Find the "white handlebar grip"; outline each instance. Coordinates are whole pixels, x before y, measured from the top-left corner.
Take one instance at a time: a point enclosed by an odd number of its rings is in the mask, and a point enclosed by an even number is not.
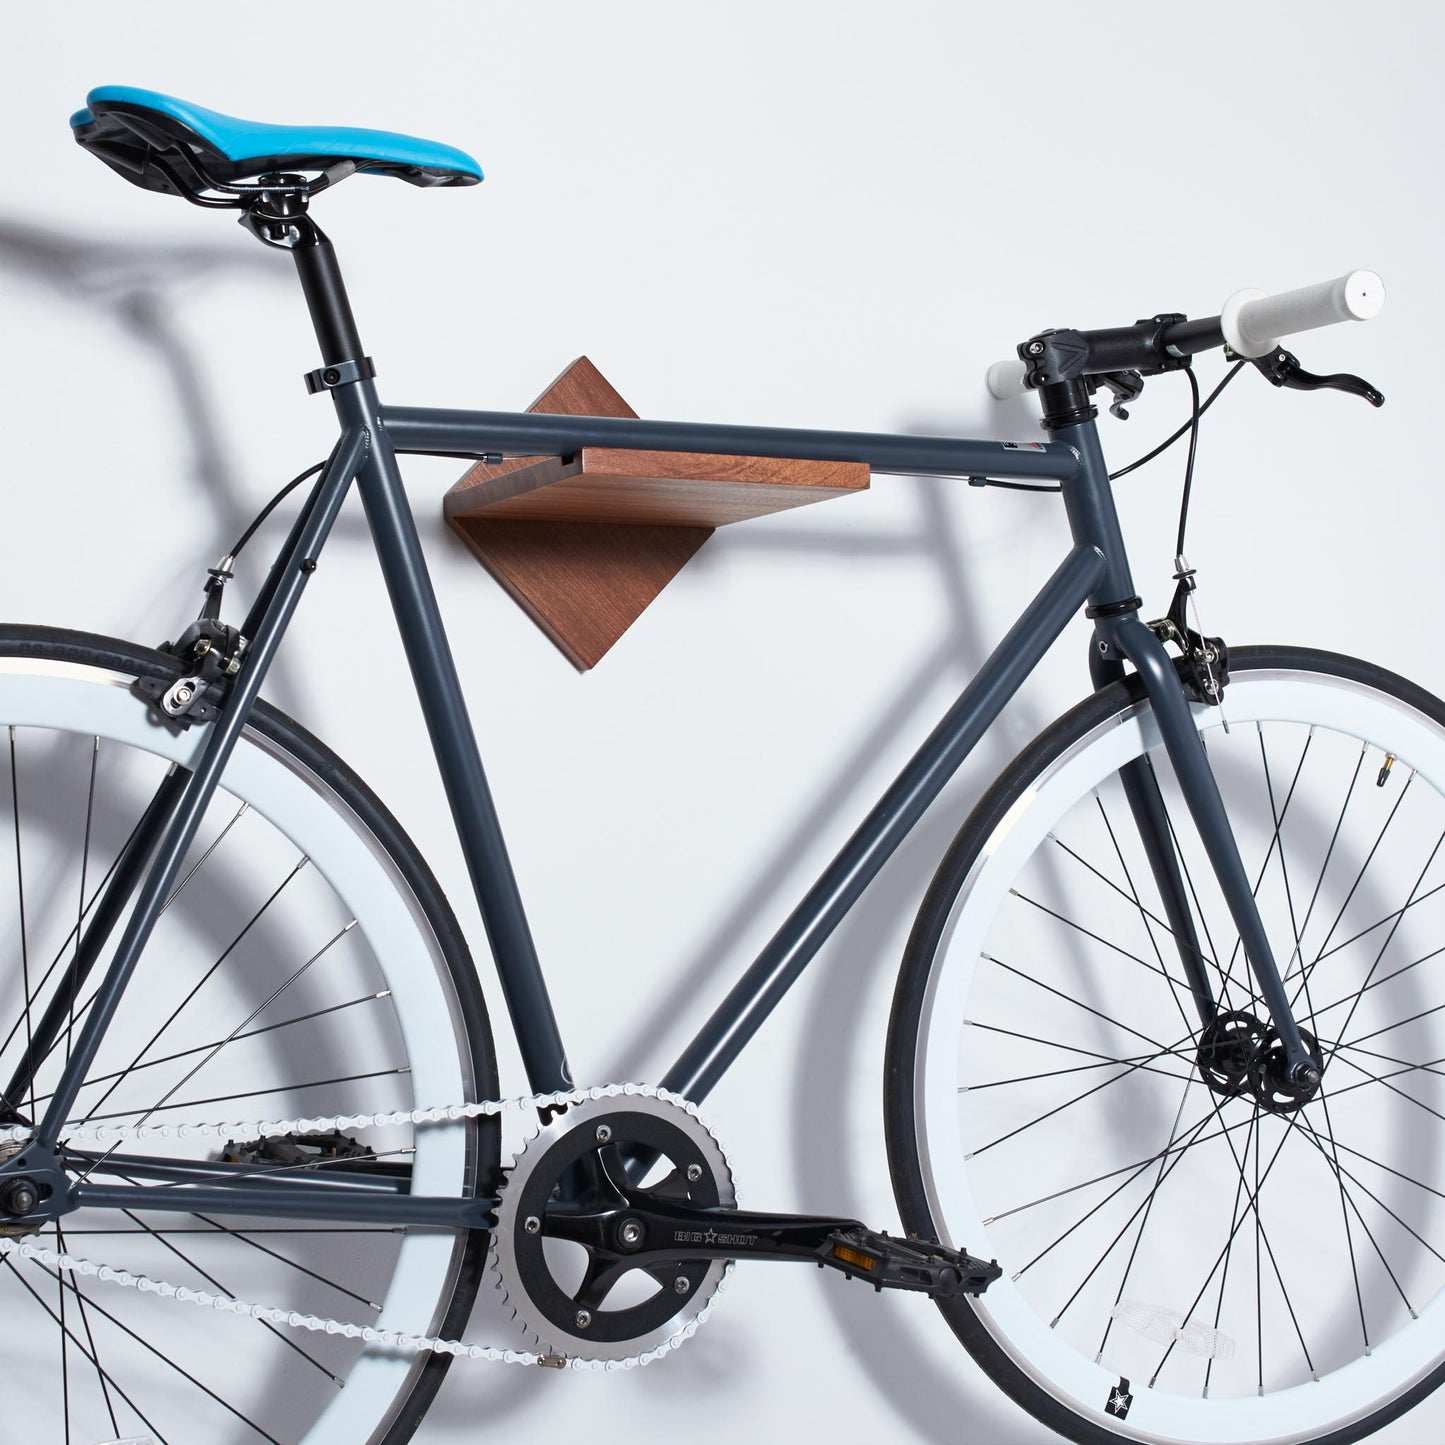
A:
[[[1026,394],[1028,390],[1025,379],[1026,369],[1022,361],[1015,357],[996,362],[989,367],[986,374],[986,385],[991,395],[999,401]]]
[[[1371,319],[1382,310],[1386,294],[1380,277],[1371,271],[1357,270],[1328,282],[1271,295],[1252,289],[1238,291],[1226,301],[1219,318],[1226,341],[1237,355],[1249,358],[1260,357],[1277,345],[1281,337],[1343,321]]]

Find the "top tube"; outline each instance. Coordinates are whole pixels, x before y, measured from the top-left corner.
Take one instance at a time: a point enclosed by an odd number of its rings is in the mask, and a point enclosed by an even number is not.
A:
[[[567,455],[588,446],[865,463],[874,471],[889,474],[1069,481],[1077,475],[1081,461],[1074,447],[1056,442],[1007,441],[580,416],[382,406],[379,417],[396,452],[476,457],[513,455]]]

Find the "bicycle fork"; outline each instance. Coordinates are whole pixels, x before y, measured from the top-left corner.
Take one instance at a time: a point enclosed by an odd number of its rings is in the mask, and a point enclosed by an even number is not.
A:
[[[1249,967],[1286,1055],[1287,1083],[1300,1093],[1312,1093],[1321,1080],[1320,1064],[1301,1036],[1212,770],[1178,673],[1162,643],[1134,611],[1119,617],[1098,619],[1089,664],[1097,687],[1123,676],[1123,660],[1131,664],[1142,682],[1178,785],[1239,935]],[[1121,773],[1126,799],[1140,833],[1165,912],[1201,1021],[1206,1027],[1215,1019],[1218,1007],[1203,965],[1205,960],[1181,872],[1179,856],[1155,773],[1145,759],[1129,763]]]

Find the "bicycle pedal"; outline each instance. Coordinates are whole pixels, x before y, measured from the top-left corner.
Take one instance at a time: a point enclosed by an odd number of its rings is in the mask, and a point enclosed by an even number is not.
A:
[[[935,1298],[954,1298],[964,1294],[980,1295],[1002,1272],[996,1260],[987,1262],[931,1241],[894,1237],[859,1226],[838,1230],[828,1237],[818,1257],[819,1266],[836,1268],[846,1276],[867,1281],[878,1291],[888,1288],[918,1291]]]

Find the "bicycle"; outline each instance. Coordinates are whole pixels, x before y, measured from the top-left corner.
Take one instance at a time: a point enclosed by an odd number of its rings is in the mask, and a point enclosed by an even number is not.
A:
[[[1424,1130],[1445,1075],[1424,983],[1445,818],[1445,703],[1369,663],[1289,646],[1230,647],[1198,630],[1183,535],[1199,417],[1247,364],[1278,386],[1382,396],[1359,378],[1306,373],[1279,337],[1377,311],[1384,293],[1369,272],[1277,296],[1238,292],[1215,318],[1166,314],[1106,331],[1040,331],[989,373],[995,392],[1035,392],[1050,440],[1024,443],[382,405],[330,242],[309,215],[313,199],[360,171],[445,187],[482,179],[462,151],[390,133],[256,126],[143,90],[105,87],[71,120],[79,143],[135,184],[237,215],[256,240],[293,255],[322,355],[307,388],[331,395],[342,433],[328,460],[284,488],[208,576],[201,615],[163,649],[35,626],[0,628],[0,691],[15,877],[0,1059],[0,1250],[16,1357],[55,1439],[144,1431],[395,1445],[411,1437],[453,1357],[617,1369],[660,1356],[698,1329],[735,1259],[801,1260],[930,1297],[989,1377],[1042,1421],[1075,1441],[1353,1441],[1412,1407],[1445,1373],[1431,1200],[1445,1197],[1445,1166]],[[398,471],[398,454],[563,456],[586,446],[867,462],[873,469],[1059,492],[1075,545],[943,719],[660,1083],[578,1087],[571,1076]],[[928,888],[900,973],[886,1050],[885,1112],[901,1237],[843,1218],[746,1213],[698,1107],[1078,611],[1092,618],[1091,695],[1023,750],[975,807]],[[379,800],[327,747],[259,698],[263,680],[351,488],[365,508],[531,1090],[502,1101],[485,1002],[465,940],[424,859]],[[1148,377],[1182,370],[1193,392],[1174,602],[1166,619],[1142,621],[1096,426],[1098,390],[1122,413]],[[285,494],[315,479],[242,624],[221,620],[235,556]],[[459,1338],[485,1276],[503,1289],[535,1347],[503,1350]],[[1202,403],[1191,358],[1228,346],[1235,364]],[[498,1121],[509,1107],[538,1129],[504,1169]]]

